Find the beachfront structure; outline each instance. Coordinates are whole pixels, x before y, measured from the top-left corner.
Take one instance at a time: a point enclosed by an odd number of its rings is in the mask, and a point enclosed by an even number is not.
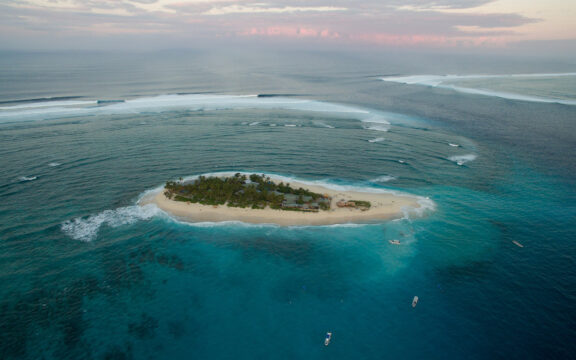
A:
[[[304,211],[317,212],[322,209],[326,210],[330,209],[331,199],[329,196],[323,195],[320,197],[315,199],[311,196],[307,196],[290,194],[283,194],[284,199],[282,202],[282,208],[284,209],[291,210],[289,209]]]
[[[331,198],[325,195],[311,192],[303,188],[296,189],[282,182],[274,183],[268,176],[253,174],[249,176],[238,173],[230,177],[207,177],[201,176],[195,180],[187,182],[180,181],[176,182],[171,181],[167,182],[164,193],[167,198],[179,201],[209,205],[226,205],[230,207],[237,207],[257,209],[263,209],[267,207],[274,209],[303,211],[308,212],[316,212],[330,209]]]

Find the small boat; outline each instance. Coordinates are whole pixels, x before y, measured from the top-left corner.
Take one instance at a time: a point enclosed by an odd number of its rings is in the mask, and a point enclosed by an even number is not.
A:
[[[512,241],[512,242],[519,247],[522,248],[525,246],[523,245],[517,241],[515,240]]]
[[[392,240],[389,240],[389,243],[395,245],[400,245],[400,241],[396,239]]]
[[[419,299],[418,296],[414,296],[412,303],[412,306],[413,308],[416,307],[417,304]]]
[[[328,346],[330,343],[332,334],[331,332],[327,332],[326,335],[324,343],[325,346]]]

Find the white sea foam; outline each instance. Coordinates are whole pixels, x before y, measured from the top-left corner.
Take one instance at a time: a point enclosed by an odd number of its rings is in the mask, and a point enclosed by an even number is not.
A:
[[[270,223],[269,224],[263,223],[250,223],[239,221],[233,220],[214,222],[209,221],[197,222],[182,221],[173,218],[172,220],[180,224],[188,226],[205,228],[216,227],[225,227],[232,226],[239,227],[260,228],[279,227],[279,225]]]
[[[112,103],[105,106],[85,106],[96,103],[96,101],[60,102],[42,102],[23,105],[15,107],[3,107],[0,112],[0,122],[32,121],[46,119],[53,119],[76,116],[113,115],[148,113],[153,113],[176,110],[193,111],[242,110],[250,109],[287,110],[328,113],[336,117],[350,118],[372,124],[378,125],[378,130],[385,131],[390,124],[387,119],[406,120],[405,116],[399,114],[379,112],[347,105],[309,100],[277,97],[269,98],[260,98],[255,95],[216,95],[192,94],[190,95],[165,95],[133,99],[129,99],[124,102]],[[242,124],[255,124],[246,122]]]
[[[385,140],[385,138],[381,137],[377,138],[368,140],[368,142],[373,143],[380,142]]]
[[[18,179],[18,180],[22,182],[31,181],[33,181],[37,179],[39,177],[35,176],[23,176]]]
[[[205,228],[218,227],[227,227],[232,226],[236,227],[257,228],[283,228],[291,230],[296,230],[300,229],[324,227],[329,228],[340,227],[351,228],[355,228],[367,226],[373,226],[373,224],[367,223],[345,223],[339,224],[317,225],[295,225],[283,226],[272,223],[250,223],[239,221],[227,221],[211,222],[207,221],[203,222],[193,222],[181,221],[173,218],[172,220],[182,225]]]
[[[335,128],[334,126],[327,124],[323,122],[318,121],[314,121],[314,124],[321,127],[330,128],[332,129]]]
[[[288,127],[295,127],[298,125],[294,124],[286,124],[283,126]]]
[[[362,122],[365,123],[364,128],[368,130],[381,131],[385,132],[389,131],[391,124],[389,120],[385,118],[384,113],[375,113],[364,119],[361,119]],[[387,113],[388,117],[393,118],[397,114]]]
[[[493,90],[459,86],[448,83],[451,82],[457,82],[461,80],[469,80],[499,78],[535,78],[558,77],[568,77],[576,76],[576,73],[556,73],[548,74],[545,73],[541,74],[515,74],[493,75],[417,75],[394,77],[385,77],[380,79],[384,81],[392,82],[415,85],[420,85],[450,89],[455,91],[472,94],[496,97],[504,98],[514,100],[551,103],[557,103],[569,105],[576,105],[576,101],[572,100],[558,99],[520,94]]]
[[[428,212],[432,212],[436,210],[436,203],[428,197],[418,197],[418,201],[417,202],[421,206],[417,208],[413,208],[405,209],[410,213],[414,213],[418,216],[422,216],[426,213]],[[409,218],[409,214],[408,215],[407,217]]]
[[[251,126],[255,126],[261,123],[259,122],[252,122],[247,125]]]
[[[371,124],[369,125],[364,125],[364,129],[376,131],[388,132],[390,127],[388,126],[390,125],[380,124]]]
[[[461,166],[469,162],[474,161],[477,157],[477,155],[473,154],[468,154],[466,155],[457,155],[449,157],[448,160],[449,160],[456,163],[457,165]]]
[[[52,162],[48,164],[48,166],[53,167],[59,166],[62,164],[57,162],[56,162]]]
[[[0,110],[16,110],[24,109],[47,108],[54,108],[66,106],[92,105],[96,104],[96,101],[75,101],[69,100],[71,101],[45,101],[29,103],[19,105],[5,106],[0,106]]]
[[[97,236],[101,226],[106,225],[112,227],[116,227],[133,224],[139,221],[147,220],[161,213],[161,209],[152,204],[141,206],[137,205],[119,208],[114,210],[106,210],[100,213],[83,218],[78,218],[64,222],[61,226],[62,231],[73,239],[88,242],[94,240]]]
[[[64,107],[49,107],[47,108],[34,108],[18,110],[0,111],[0,123],[20,121],[31,121],[43,119],[52,119],[73,116],[80,116],[90,114],[90,108]]]
[[[396,177],[388,175],[384,175],[370,180],[372,182],[381,182],[379,183],[388,182],[394,180],[396,180]]]
[[[459,144],[449,143],[448,144],[449,146],[454,147],[460,147],[460,145]]]

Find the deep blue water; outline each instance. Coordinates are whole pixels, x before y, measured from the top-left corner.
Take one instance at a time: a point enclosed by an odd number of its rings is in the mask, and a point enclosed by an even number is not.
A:
[[[383,75],[455,74],[572,73],[576,64],[516,63],[513,59],[480,61],[468,58],[420,59],[406,55],[280,54],[249,55],[208,53],[130,54],[2,54],[0,64],[0,359],[568,359],[576,357],[576,188],[576,106],[509,99],[439,88],[381,81]],[[260,226],[235,223],[184,224],[152,207],[140,207],[135,203],[147,192],[177,177],[223,171],[258,171],[336,186],[389,189],[432,198],[435,208],[382,224],[311,227]],[[575,98],[576,76],[564,76],[531,85],[529,96]],[[500,78],[492,86],[512,92],[517,83]],[[97,106],[97,99],[127,99],[125,103]],[[326,331],[333,332],[331,345],[322,345]],[[387,240],[401,238],[402,246],[391,246]],[[415,309],[410,305],[415,294],[420,299]],[[277,94],[281,97],[255,97],[259,94]]]

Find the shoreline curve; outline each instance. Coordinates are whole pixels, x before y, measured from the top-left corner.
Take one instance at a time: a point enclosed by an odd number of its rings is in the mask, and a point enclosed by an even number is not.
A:
[[[224,205],[214,206],[170,200],[164,194],[164,186],[160,190],[142,198],[138,204],[142,205],[153,204],[162,210],[180,220],[193,223],[202,222],[214,222],[237,221],[255,224],[273,224],[283,226],[314,226],[353,223],[374,223],[401,218],[410,210],[420,211],[425,208],[417,196],[405,194],[337,190],[318,185],[312,185],[296,181],[289,181],[293,187],[301,187],[310,191],[328,195],[332,198],[331,209],[314,213],[282,210],[266,208],[260,209],[229,207]],[[353,200],[371,201],[371,208],[363,211],[359,209],[337,207],[336,203],[342,200],[346,201]],[[277,182],[282,181],[270,174],[272,181]]]

